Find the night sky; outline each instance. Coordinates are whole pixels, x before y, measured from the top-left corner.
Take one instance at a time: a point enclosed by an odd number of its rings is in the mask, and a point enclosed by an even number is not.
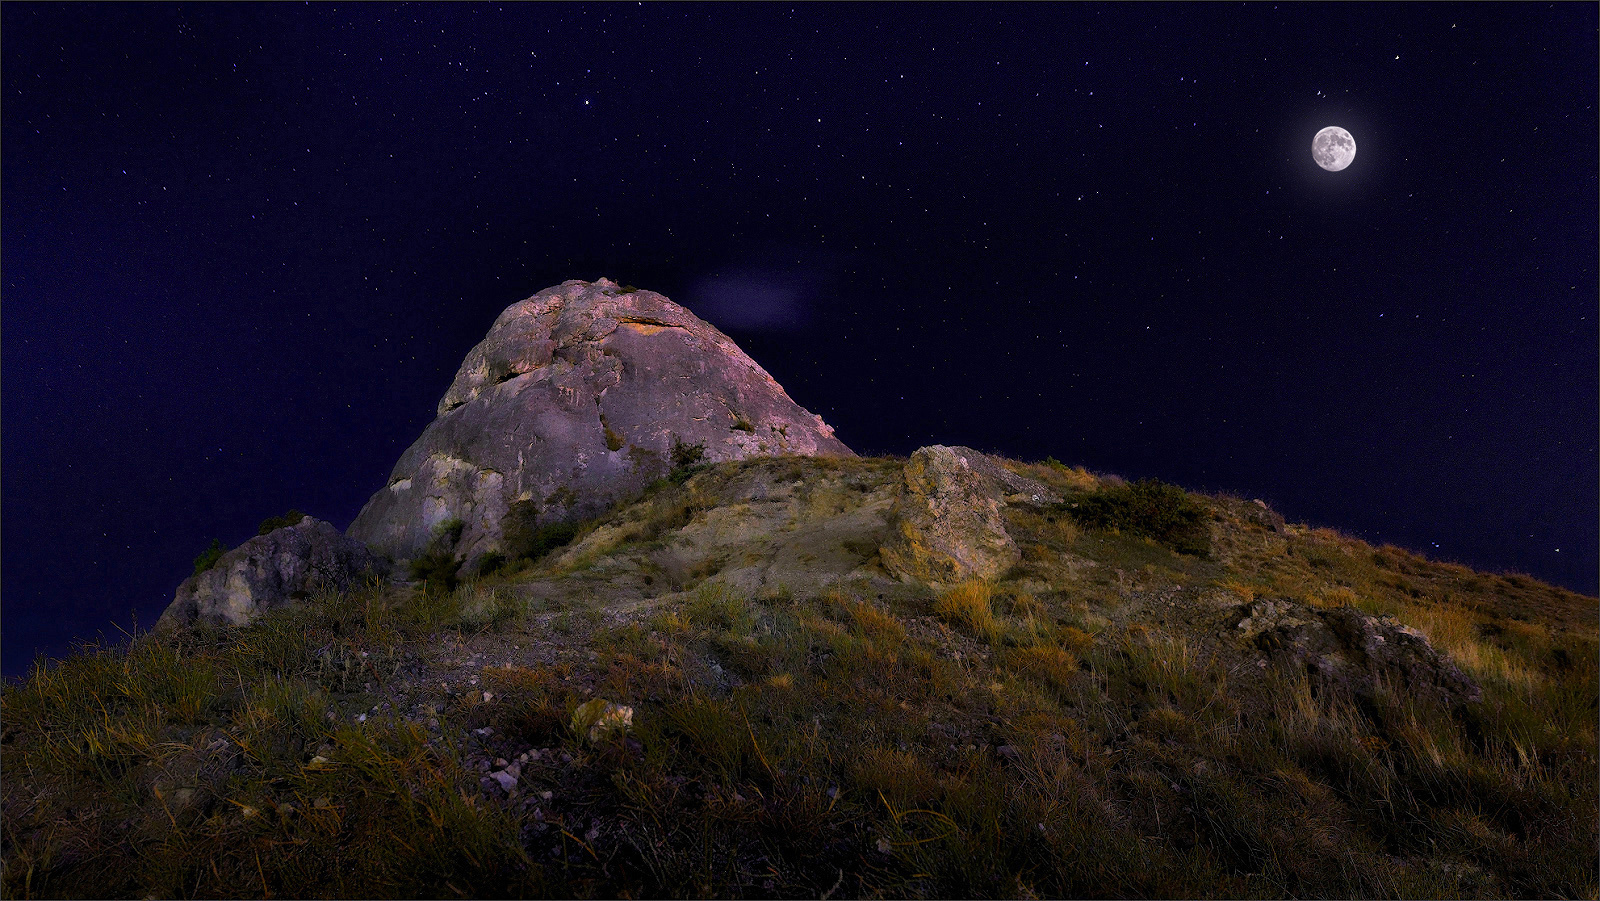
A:
[[[1597,4],[481,5],[8,4],[0,7],[0,383],[3,387],[3,668],[8,676],[79,638],[152,624],[212,537],[234,546],[291,506],[346,527],[429,420],[461,360],[506,305],[566,279],[607,277],[664,293],[719,326],[860,454],[901,454],[940,442],[1265,499],[1287,517],[1496,571],[1515,571],[1596,593],[1600,337],[1597,327]],[[1359,153],[1342,173],[1315,167],[1311,139],[1326,124],[1352,131]]]

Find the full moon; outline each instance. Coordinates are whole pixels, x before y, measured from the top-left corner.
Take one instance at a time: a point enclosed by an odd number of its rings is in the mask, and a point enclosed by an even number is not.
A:
[[[1313,139],[1312,151],[1315,162],[1322,168],[1329,171],[1341,171],[1350,165],[1356,154],[1356,144],[1352,135],[1342,127],[1329,126],[1320,130]]]

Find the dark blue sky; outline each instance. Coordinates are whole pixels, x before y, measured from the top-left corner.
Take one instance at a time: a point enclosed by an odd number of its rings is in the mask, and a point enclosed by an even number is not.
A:
[[[904,454],[925,443],[953,443],[1266,499],[1289,517],[1493,569],[1516,569],[1593,594],[1597,579],[1597,195],[1597,8],[1594,4],[486,5],[7,4],[0,8],[0,222],[4,672],[20,673],[36,651],[157,617],[210,538],[239,543],[266,517],[296,506],[345,527],[427,422],[461,359],[505,305],[565,279],[607,277],[660,291],[717,323],[858,452]],[[1330,123],[1354,132],[1360,150],[1350,169],[1328,174],[1311,163],[1311,136]]]

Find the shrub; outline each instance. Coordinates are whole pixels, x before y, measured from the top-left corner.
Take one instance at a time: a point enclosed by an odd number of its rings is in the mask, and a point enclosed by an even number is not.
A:
[[[674,436],[671,454],[672,467],[674,471],[687,470],[700,464],[704,456],[704,444],[686,444],[678,437]]]
[[[1182,553],[1206,556],[1210,548],[1207,510],[1181,488],[1151,478],[1132,483],[1105,488],[1088,495],[1069,508],[1071,515],[1080,524],[1090,529],[1113,530],[1154,540]]]
[[[198,575],[213,568],[217,562],[226,552],[224,545],[217,539],[213,539],[209,547],[194,560],[194,576]]]
[[[533,500],[513,501],[502,521],[503,547],[504,557],[510,560],[524,559],[536,561],[554,550],[570,544],[579,532],[579,524],[568,522],[539,523],[539,505]]]
[[[452,546],[458,542],[465,526],[464,521],[459,518],[451,518],[439,524],[435,531],[437,535],[443,538]]]
[[[409,567],[411,578],[425,583],[425,587],[432,590],[453,591],[457,585],[461,561],[456,558],[453,552],[434,545],[421,555],[411,561]]]
[[[753,433],[755,430],[754,426],[746,419],[739,416],[731,427],[732,429],[749,433]]]
[[[477,573],[480,577],[489,575],[500,570],[508,562],[504,553],[492,551],[479,556]]]
[[[296,509],[291,508],[285,515],[266,518],[260,525],[258,532],[258,536],[266,535],[278,529],[297,525],[305,518],[306,514]]]

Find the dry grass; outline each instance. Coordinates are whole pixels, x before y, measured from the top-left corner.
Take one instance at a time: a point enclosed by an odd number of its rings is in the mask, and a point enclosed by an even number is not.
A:
[[[966,580],[941,593],[935,601],[934,610],[940,617],[953,624],[964,626],[980,638],[991,640],[999,634],[999,627],[992,606],[993,589],[991,584],[980,580]]]
[[[1077,554],[1097,565],[1043,584],[962,582],[937,595],[914,586],[836,587],[819,595],[752,597],[706,582],[684,603],[603,628],[575,628],[584,610],[562,610],[571,631],[490,614],[514,586],[493,578],[449,593],[410,594],[379,588],[271,614],[249,628],[142,640],[129,649],[90,649],[3,691],[3,894],[8,897],[347,896],[1043,897],[1048,896],[1593,897],[1598,866],[1600,646],[1593,623],[1573,628],[1572,602],[1535,582],[1482,575],[1326,532],[1279,532],[1222,521],[1226,561],[1192,561],[1126,536],[1064,535],[1042,520],[1016,530],[1026,555]],[[1255,664],[1226,640],[1228,595],[1386,612],[1419,629],[1483,684],[1484,701],[1452,708],[1383,683],[1364,696]],[[598,697],[634,708],[633,731],[592,745],[566,727],[576,709]],[[854,462],[774,461],[801,477],[855,477]],[[1057,489],[1091,490],[1090,477],[1045,466]],[[685,495],[634,512],[681,519]],[[519,766],[512,795],[487,776]],[[373,712],[384,698],[423,700]]]

